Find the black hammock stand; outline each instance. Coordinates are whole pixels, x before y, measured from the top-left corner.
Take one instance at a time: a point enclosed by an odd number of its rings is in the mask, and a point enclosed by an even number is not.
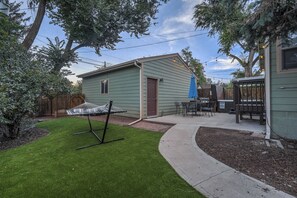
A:
[[[108,127],[108,125],[110,114],[128,112],[117,107],[112,107],[113,101],[109,101],[109,104],[104,105],[100,106],[90,103],[86,102],[73,108],[66,111],[68,115],[77,116],[87,116],[88,118],[89,127],[89,131],[79,132],[73,133],[76,135],[82,134],[91,132],[98,141],[98,143],[88,145],[77,148],[76,150],[78,150],[95,146],[99,145],[113,142],[117,141],[124,140],[124,138],[115,139],[107,141],[105,141],[105,137]],[[96,134],[94,129],[93,128],[91,123],[90,116],[99,116],[101,115],[107,115],[105,122],[104,128],[103,129],[103,133],[102,137],[100,137]]]

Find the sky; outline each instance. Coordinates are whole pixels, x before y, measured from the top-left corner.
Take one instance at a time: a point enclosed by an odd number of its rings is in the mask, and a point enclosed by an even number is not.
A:
[[[202,2],[202,0],[172,0],[165,4],[161,5],[157,14],[157,19],[153,22],[157,25],[152,25],[149,29],[150,35],[146,35],[139,38],[131,37],[126,33],[122,33],[123,42],[118,43],[115,50],[111,50],[101,49],[101,56],[97,55],[94,49],[90,48],[82,48],[77,51],[80,61],[76,64],[72,64],[70,70],[75,74],[68,77],[73,83],[80,79],[75,76],[80,74],[95,70],[106,62],[108,66],[138,58],[175,53],[180,53],[182,49],[189,46],[194,58],[199,59],[204,66],[206,77],[211,79],[215,82],[219,81],[228,82],[233,77],[229,74],[239,68],[239,64],[231,59],[223,55],[218,53],[219,47],[218,42],[216,37],[209,37],[206,30],[195,29],[195,25],[192,19],[194,10],[194,6]],[[52,40],[57,36],[61,39],[65,39],[64,33],[60,27],[50,24],[50,19],[45,17],[37,37],[34,42],[34,45],[43,46],[48,43],[47,38]],[[18,0],[17,2],[24,2],[22,7],[31,18],[32,23],[37,11],[27,10],[27,1]],[[140,45],[146,45],[148,46],[136,47]],[[120,48],[132,47],[127,49]]]

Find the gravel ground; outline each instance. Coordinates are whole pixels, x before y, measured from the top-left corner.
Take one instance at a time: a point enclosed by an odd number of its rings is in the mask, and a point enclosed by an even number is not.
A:
[[[285,149],[280,148],[275,142],[271,141],[267,142],[262,138],[251,136],[253,134],[247,132],[214,128],[209,128],[201,127],[196,136],[196,142],[199,147],[207,153],[218,160],[235,169],[257,179],[289,194],[297,197],[297,143],[284,141],[281,142]]]

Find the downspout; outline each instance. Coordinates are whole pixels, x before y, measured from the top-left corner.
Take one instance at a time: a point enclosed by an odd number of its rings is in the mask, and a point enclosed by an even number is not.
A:
[[[142,101],[143,87],[142,85],[143,83],[142,67],[143,69],[142,64],[138,65],[139,63],[140,62],[136,61],[135,60],[134,65],[139,68],[139,95],[140,112],[139,119],[128,124],[130,126],[139,122],[142,120],[143,112],[143,99]]]
[[[270,45],[268,45],[267,49],[266,47],[264,52],[265,60],[265,87],[266,109],[266,132],[265,139],[270,139],[271,137],[271,95],[270,88],[271,90],[270,77],[271,79],[270,72]]]

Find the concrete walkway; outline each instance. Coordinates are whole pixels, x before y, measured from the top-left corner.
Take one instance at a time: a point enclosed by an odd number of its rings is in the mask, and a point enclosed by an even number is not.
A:
[[[177,124],[166,132],[161,139],[159,146],[159,151],[181,177],[185,180],[192,186],[207,197],[215,198],[219,197],[226,198],[253,198],[257,197],[262,198],[279,198],[284,197],[288,198],[293,196],[287,194],[246,175],[243,174],[209,156],[198,147],[195,141],[196,133],[200,126],[214,127],[252,131],[259,133],[263,133],[265,130],[264,126],[257,124],[259,123],[243,121],[238,124],[235,123],[235,116],[227,114],[217,114],[212,117],[184,117],[174,115],[148,119],[148,121],[172,123],[176,123]]]

